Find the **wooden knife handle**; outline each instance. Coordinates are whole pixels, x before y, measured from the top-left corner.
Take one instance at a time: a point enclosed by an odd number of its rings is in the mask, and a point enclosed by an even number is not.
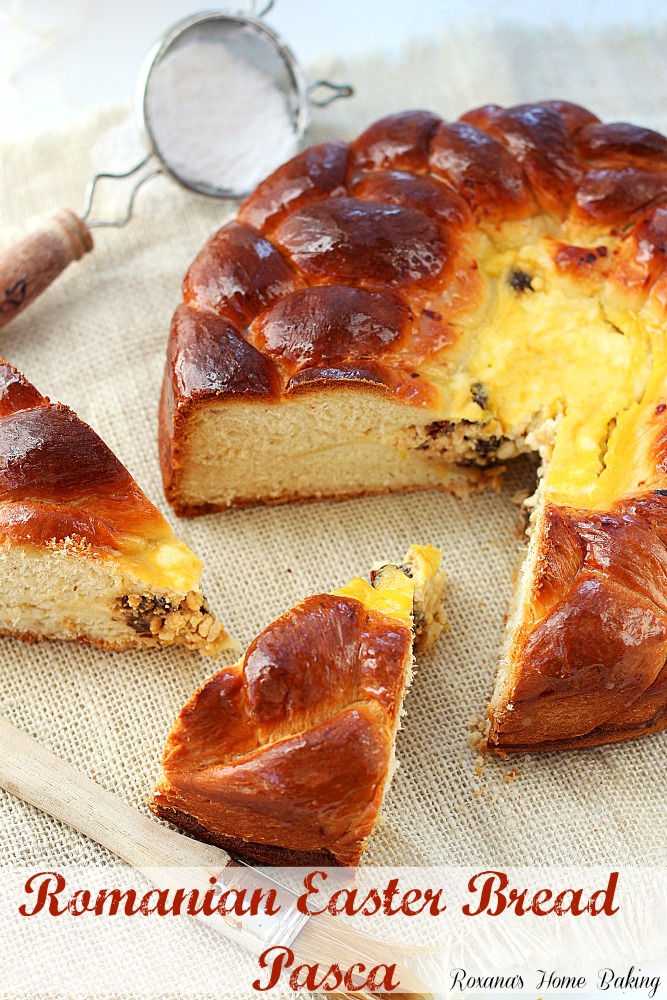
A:
[[[231,859],[224,851],[184,836],[146,816],[49,751],[35,740],[0,716],[0,787],[91,838],[135,868],[206,868],[217,872],[227,866]]]
[[[64,208],[43,224],[41,228],[0,253],[0,327],[4,326],[47,288],[53,281],[71,262],[79,259],[93,248],[93,239],[90,231],[83,220],[70,210]]]

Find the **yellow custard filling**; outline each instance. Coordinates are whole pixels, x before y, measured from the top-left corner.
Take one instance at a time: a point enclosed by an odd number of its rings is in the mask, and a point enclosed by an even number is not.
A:
[[[359,601],[369,610],[378,612],[399,622],[409,628],[412,624],[412,617],[415,592],[423,590],[431,579],[436,576],[440,565],[441,553],[431,545],[422,546],[416,545],[410,547],[406,558],[412,575],[408,576],[400,567],[391,565],[384,566],[374,586],[361,578],[354,578],[345,586],[332,592],[334,596],[348,597]]]
[[[456,319],[462,334],[457,344],[419,369],[439,390],[441,417],[449,421],[470,421],[485,435],[514,440],[521,450],[537,450],[541,444],[547,462],[544,491],[550,501],[601,510],[619,497],[647,485],[646,473],[651,464],[642,445],[642,434],[649,446],[648,420],[665,391],[667,368],[663,314],[650,301],[638,311],[618,302],[621,297],[607,281],[603,266],[574,277],[559,269],[554,259],[561,244],[546,233],[524,247],[495,246],[482,237],[477,256],[486,291],[482,308]],[[510,276],[519,274],[528,283],[522,288],[513,287]],[[612,256],[616,240],[608,238],[602,257]],[[540,432],[550,425],[549,442]]]
[[[184,594],[192,590],[198,590],[200,586],[202,564],[198,557],[182,542],[173,533],[165,521],[166,530],[163,535],[146,540],[135,536],[125,539],[122,552],[117,558],[123,571],[142,579],[152,590],[172,591]]]

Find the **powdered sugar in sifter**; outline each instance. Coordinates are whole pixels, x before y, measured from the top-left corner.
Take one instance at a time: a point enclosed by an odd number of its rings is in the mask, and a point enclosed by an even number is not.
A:
[[[6,324],[51,284],[70,262],[81,258],[94,247],[91,230],[97,227],[121,227],[130,222],[138,189],[158,174],[166,174],[190,190],[215,198],[238,198],[250,192],[260,180],[296,152],[307,127],[310,105],[322,106],[352,94],[352,88],[318,80],[309,85],[292,51],[262,19],[274,3],[270,0],[259,13],[252,2],[248,13],[206,12],[192,16],[171,28],[146,57],[137,85],[137,112],[148,150],[144,159],[123,173],[98,173],[89,184],[82,216],[63,208],[33,233],[0,254],[0,327]],[[91,218],[95,191],[100,180],[136,177],[124,217],[112,220]]]

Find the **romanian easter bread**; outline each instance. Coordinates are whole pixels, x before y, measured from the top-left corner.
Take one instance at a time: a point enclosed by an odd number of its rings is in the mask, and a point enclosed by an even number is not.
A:
[[[200,590],[201,562],[175,535],[155,506],[147,499],[122,464],[96,434],[73,411],[42,396],[15,368],[0,360],[0,633],[27,639],[74,639],[110,650],[180,644],[214,655],[232,642],[208,608]]]
[[[201,251],[187,273],[171,331],[160,418],[161,459],[167,497],[181,515],[233,506],[435,487],[461,492],[493,482],[502,463],[523,452],[539,458],[539,486],[531,502],[530,543],[508,629],[484,738],[490,748],[526,750],[595,745],[649,733],[667,726],[667,138],[649,129],[625,123],[602,124],[593,113],[564,101],[503,108],[489,104],[448,123],[426,110],[396,114],[375,123],[352,143],[330,142],[306,150],[267,178]]]
[[[241,661],[208,679],[182,709],[168,738],[163,759],[163,771],[150,803],[153,811],[200,838],[248,858],[278,865],[356,865],[374,825],[394,768],[394,745],[404,694],[411,679],[413,651],[433,644],[441,629],[443,585],[439,553],[430,546],[412,546],[401,566],[384,565],[372,574],[372,586],[359,578],[335,593],[310,596],[273,622],[254,639]]]

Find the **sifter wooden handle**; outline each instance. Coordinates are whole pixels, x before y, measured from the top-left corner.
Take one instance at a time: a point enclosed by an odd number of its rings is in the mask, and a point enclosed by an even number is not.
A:
[[[135,868],[204,868],[220,871],[232,860],[224,851],[188,838],[149,818],[49,751],[35,740],[0,716],[0,787],[38,808],[94,840]]]
[[[69,209],[62,209],[43,224],[41,228],[0,253],[0,327],[5,325],[46,289],[71,262],[79,259],[94,247],[91,233],[84,221]]]

